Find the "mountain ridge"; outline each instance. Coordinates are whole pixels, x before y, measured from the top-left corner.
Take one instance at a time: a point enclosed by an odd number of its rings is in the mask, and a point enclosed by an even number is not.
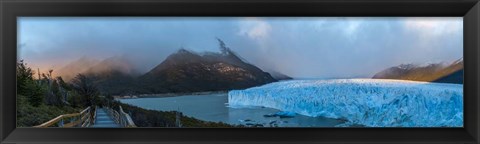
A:
[[[397,79],[419,81],[437,82],[444,83],[456,83],[463,84],[463,58],[461,58],[448,64],[441,63],[431,64],[424,66],[415,65],[411,64],[402,64],[398,66],[388,68],[375,74],[372,78],[375,79]]]
[[[135,70],[134,65],[128,61],[125,57],[119,56],[110,57],[101,61],[90,62],[88,65],[74,65],[78,63],[72,62],[73,66],[66,65],[65,68],[82,66],[82,70],[74,71],[77,74],[82,74],[86,75],[94,80],[94,84],[98,86],[101,92],[106,94],[117,95],[148,94],[197,92],[210,91],[220,91],[238,89],[242,89],[274,82],[279,80],[272,77],[269,73],[264,71],[252,64],[248,63],[231,50],[219,39],[221,53],[210,52],[198,53],[181,48],[168,56],[156,66],[145,73],[141,73]],[[88,60],[85,58],[77,61],[81,62]]]

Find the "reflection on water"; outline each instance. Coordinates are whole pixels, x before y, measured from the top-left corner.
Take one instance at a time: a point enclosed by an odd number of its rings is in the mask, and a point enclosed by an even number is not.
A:
[[[189,95],[172,97],[154,98],[121,99],[121,102],[141,107],[146,109],[166,111],[182,111],[185,115],[208,121],[221,122],[232,124],[261,124],[265,126],[277,125],[281,127],[332,127],[343,122],[339,120],[319,117],[310,117],[297,114],[294,118],[264,117],[266,115],[275,113],[280,111],[272,108],[252,107],[234,108],[228,107],[228,98],[227,94],[210,94],[208,95]]]

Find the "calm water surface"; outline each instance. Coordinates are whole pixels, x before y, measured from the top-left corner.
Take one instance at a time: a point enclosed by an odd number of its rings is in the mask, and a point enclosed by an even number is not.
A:
[[[332,127],[343,122],[342,121],[334,119],[319,117],[310,117],[297,114],[294,118],[266,117],[263,115],[275,113],[281,111],[270,108],[254,107],[234,108],[228,107],[228,98],[227,94],[210,94],[206,95],[189,95],[172,97],[154,98],[121,99],[120,102],[152,110],[169,111],[182,111],[185,115],[208,121],[221,122],[232,124],[261,124],[268,127],[268,126],[277,125],[281,127]]]

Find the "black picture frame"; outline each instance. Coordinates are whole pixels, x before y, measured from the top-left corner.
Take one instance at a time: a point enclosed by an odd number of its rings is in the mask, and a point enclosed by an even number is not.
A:
[[[480,143],[480,121],[479,76],[480,22],[480,4],[478,0],[287,0],[144,0],[0,0],[0,42],[1,46],[0,51],[0,139],[1,143],[473,143]],[[464,128],[458,128],[180,128],[127,128],[123,129],[107,128],[86,129],[82,128],[16,128],[16,89],[15,68],[17,52],[17,20],[18,16],[421,16],[435,17],[456,16],[464,18],[464,107]]]

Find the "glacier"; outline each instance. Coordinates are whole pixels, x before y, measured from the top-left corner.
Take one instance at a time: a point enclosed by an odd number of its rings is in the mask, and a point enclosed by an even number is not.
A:
[[[238,106],[260,106],[272,108],[287,112],[292,112],[313,117],[319,117],[319,116],[346,120],[346,123],[338,126],[344,126],[361,125],[369,127],[463,127],[463,84],[436,83],[399,80],[375,79],[332,79],[330,80],[294,80],[282,81],[268,84],[243,90],[232,90],[228,92],[228,104],[233,107]]]

